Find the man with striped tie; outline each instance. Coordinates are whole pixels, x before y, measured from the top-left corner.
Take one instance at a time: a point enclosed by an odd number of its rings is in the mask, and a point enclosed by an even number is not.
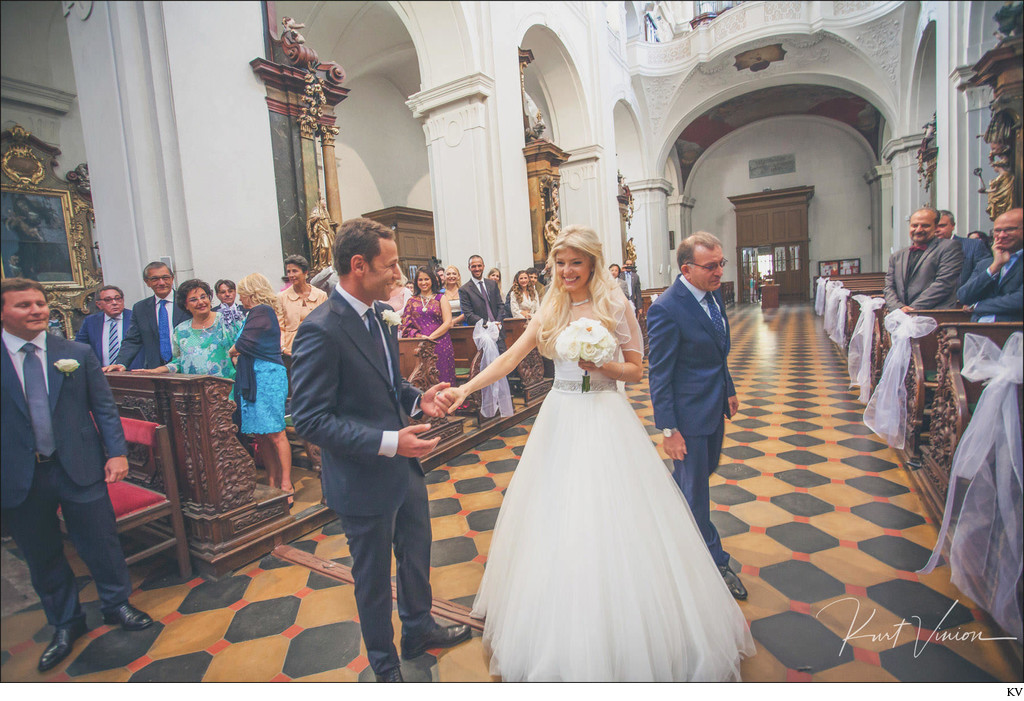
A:
[[[109,285],[100,289],[96,294],[95,305],[101,311],[86,317],[74,340],[91,346],[104,367],[115,364],[121,344],[130,327],[132,312],[124,309],[124,294],[118,286]],[[143,357],[138,355],[131,365],[131,369],[143,368]]]
[[[155,294],[133,305],[131,320],[128,330],[121,342],[117,358],[113,364],[103,366],[103,371],[123,371],[128,367],[134,367],[133,362],[141,355],[144,368],[151,369],[164,365],[172,359],[171,335],[175,326],[192,317],[189,313],[177,307],[174,301],[174,274],[164,262],[155,261],[148,264],[143,271],[144,282]]]

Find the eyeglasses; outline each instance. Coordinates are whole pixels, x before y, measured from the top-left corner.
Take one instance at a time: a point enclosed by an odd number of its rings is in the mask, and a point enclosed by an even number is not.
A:
[[[106,303],[113,302],[118,302],[123,301],[123,296],[116,296],[114,297],[99,298],[99,301],[106,302]]]
[[[157,282],[155,281],[169,282],[173,279],[173,275],[163,275],[159,276],[149,276],[146,280]]]
[[[684,264],[702,268],[709,272],[714,272],[720,268],[724,270],[729,260],[723,258],[721,261],[703,265],[699,265],[690,260]]]
[[[1020,226],[1012,226],[1014,227],[998,228],[994,229],[993,232],[996,235],[1006,233],[1010,233],[1015,231],[1020,230],[1024,227]]]
[[[192,297],[191,295],[187,300],[187,304],[195,304],[202,301],[208,301],[209,297],[204,293],[200,293],[199,295]]]

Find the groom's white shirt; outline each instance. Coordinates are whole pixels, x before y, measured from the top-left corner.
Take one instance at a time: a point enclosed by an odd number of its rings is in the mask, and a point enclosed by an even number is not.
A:
[[[715,303],[711,293],[698,289],[686,280],[686,279],[681,273],[677,278],[693,295],[710,319],[711,315],[708,305],[710,303]]]
[[[378,451],[378,455],[389,457],[393,457],[397,454],[398,442],[398,431],[382,431],[381,444]],[[365,314],[370,307],[350,294],[338,283],[335,288],[365,323]],[[391,368],[391,357],[387,338],[383,334],[383,327],[381,327],[382,341],[387,358],[388,368]],[[419,401],[417,398],[410,415],[417,414]]]

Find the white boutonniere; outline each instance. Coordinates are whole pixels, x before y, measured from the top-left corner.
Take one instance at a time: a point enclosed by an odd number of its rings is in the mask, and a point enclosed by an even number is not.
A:
[[[68,376],[80,367],[80,363],[73,359],[60,359],[55,362],[54,365],[58,371],[62,372],[64,375]]]
[[[401,317],[395,310],[384,310],[381,314],[383,321],[390,327],[395,327],[401,323]]]

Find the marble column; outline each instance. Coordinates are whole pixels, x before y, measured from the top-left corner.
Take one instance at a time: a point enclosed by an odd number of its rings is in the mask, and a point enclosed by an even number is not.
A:
[[[965,184],[956,213],[957,219],[956,235],[965,236],[971,231],[977,230],[990,231],[992,223],[987,213],[987,195],[980,193],[996,175],[988,159],[989,146],[983,139],[974,137],[985,133],[991,118],[992,89],[988,86],[968,87],[964,92],[967,108],[965,132],[962,138],[964,143],[963,157],[960,168],[965,174]],[[981,180],[972,172],[977,168],[981,169]]]
[[[602,240],[602,245],[609,246],[619,237],[615,236],[607,237],[602,225],[604,209],[602,203],[599,175],[603,150],[600,145],[591,145],[571,152],[567,161],[560,166],[561,182],[561,214],[563,227],[574,224],[587,226],[597,231]]]
[[[909,221],[911,213],[923,206],[927,206],[930,200],[917,173],[917,152],[924,135],[920,133],[897,138],[886,143],[882,150],[882,156],[891,168],[892,176],[892,237],[883,241],[881,254],[883,261],[887,261],[891,253],[909,245]]]
[[[667,286],[674,276],[674,266],[672,253],[669,249],[668,232],[668,197],[673,188],[670,182],[663,178],[632,181],[630,186],[635,202],[633,221],[629,232],[636,248],[638,259],[636,263],[644,288]]]
[[[889,257],[885,252],[891,244],[882,243],[892,241],[892,169],[887,164],[873,167],[864,177],[870,191],[871,213],[870,256],[862,261],[861,272],[880,272]]]

